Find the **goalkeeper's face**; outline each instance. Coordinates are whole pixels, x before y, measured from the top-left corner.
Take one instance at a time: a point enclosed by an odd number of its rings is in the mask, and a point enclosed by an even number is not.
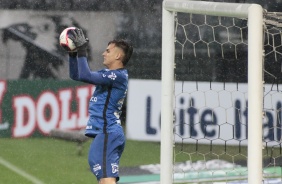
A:
[[[115,46],[115,44],[109,44],[105,51],[104,51],[103,55],[104,59],[103,63],[107,68],[112,70],[115,69],[122,68],[123,66],[122,60],[124,56],[123,50],[118,47]]]

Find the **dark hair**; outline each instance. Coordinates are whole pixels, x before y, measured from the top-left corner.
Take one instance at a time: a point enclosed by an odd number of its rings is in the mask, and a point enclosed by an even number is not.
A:
[[[128,42],[124,40],[118,40],[117,39],[110,41],[108,44],[108,45],[113,44],[115,44],[115,46],[121,48],[123,51],[125,55],[122,61],[123,65],[125,66],[128,62],[131,57],[132,53],[133,53],[133,49],[132,45]]]

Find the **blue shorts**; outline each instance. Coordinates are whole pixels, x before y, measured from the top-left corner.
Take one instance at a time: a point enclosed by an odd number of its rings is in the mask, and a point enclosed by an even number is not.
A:
[[[119,179],[119,163],[121,155],[124,149],[125,143],[125,137],[123,132],[121,131],[117,131],[119,132],[113,132],[105,134],[97,134],[96,136],[91,143],[88,157],[88,161],[90,168],[92,172],[96,177],[98,181],[102,178],[116,178],[116,181],[120,180]]]

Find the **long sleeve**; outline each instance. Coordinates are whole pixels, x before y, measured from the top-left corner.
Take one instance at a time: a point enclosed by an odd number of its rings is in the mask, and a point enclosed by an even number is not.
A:
[[[88,64],[87,59],[86,57],[69,57],[69,75],[71,79],[78,81],[80,81],[96,85],[110,85],[112,84],[112,80],[109,76],[113,73],[104,73],[96,71],[91,71]]]
[[[79,80],[78,71],[77,57],[69,57],[69,74],[70,78],[77,81]]]
[[[96,72],[91,71],[88,64],[87,59],[86,57],[78,57],[77,61],[78,71],[78,80],[81,81],[88,83],[97,85],[101,84],[106,85],[110,85],[111,83],[111,81],[109,80],[105,80],[105,76],[102,75],[102,73]]]

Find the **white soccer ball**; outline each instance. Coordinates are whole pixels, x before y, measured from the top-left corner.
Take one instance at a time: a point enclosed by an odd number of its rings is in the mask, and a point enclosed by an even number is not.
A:
[[[75,27],[69,27],[65,29],[64,29],[60,35],[59,40],[60,46],[62,46],[66,51],[70,52],[74,52],[76,51],[76,47],[74,43],[69,37],[70,33],[71,34],[73,33],[69,30],[73,30],[77,28]]]

